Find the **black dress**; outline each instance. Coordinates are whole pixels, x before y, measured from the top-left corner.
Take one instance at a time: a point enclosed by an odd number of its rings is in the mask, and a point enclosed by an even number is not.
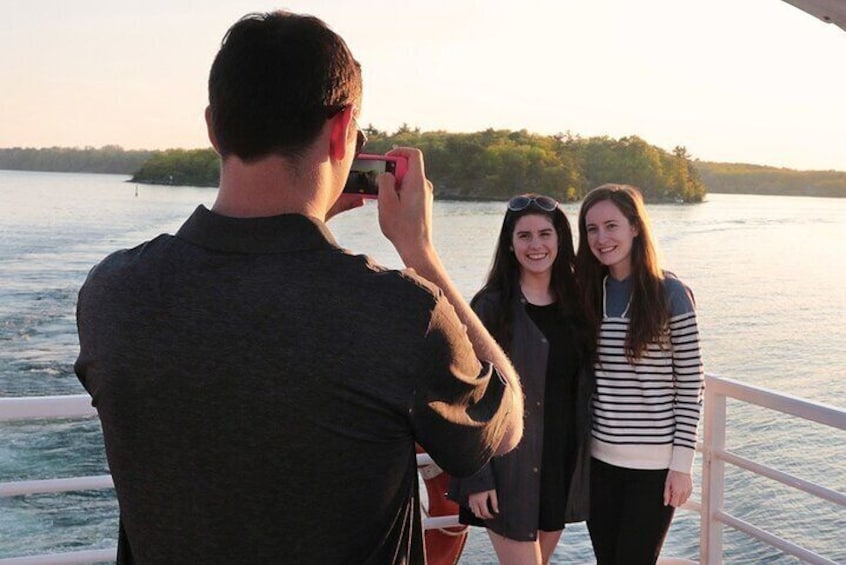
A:
[[[576,459],[576,430],[575,422],[577,374],[579,363],[579,356],[573,318],[562,315],[555,304],[540,306],[526,303],[527,313],[549,342],[549,351],[545,384],[546,405],[544,414],[539,521],[539,531],[554,531],[563,529],[565,525],[565,508]]]
[[[558,531],[567,523],[583,521],[587,517],[589,502],[588,478],[589,474],[590,398],[593,388],[593,375],[584,359],[580,344],[584,344],[584,330],[572,315],[561,314],[555,306],[532,307],[521,293],[513,297],[509,304],[503,305],[498,291],[488,291],[475,296],[472,306],[485,326],[496,335],[502,307],[511,308],[511,337],[506,341],[508,353],[520,377],[524,398],[524,434],[517,447],[505,454],[495,457],[475,475],[451,479],[448,497],[460,505],[460,523],[484,527],[513,541],[535,541],[539,531]],[[500,512],[490,519],[477,519],[468,508],[468,498],[474,494],[496,489]]]

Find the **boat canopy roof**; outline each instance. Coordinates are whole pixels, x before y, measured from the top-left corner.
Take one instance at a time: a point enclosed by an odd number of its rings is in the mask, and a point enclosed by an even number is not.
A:
[[[815,16],[828,23],[833,23],[846,31],[846,0],[783,0],[786,2]]]

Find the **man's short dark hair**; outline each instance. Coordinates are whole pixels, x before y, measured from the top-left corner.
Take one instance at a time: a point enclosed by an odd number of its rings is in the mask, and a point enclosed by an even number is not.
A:
[[[218,150],[223,158],[234,154],[246,162],[274,154],[290,157],[298,155],[315,140],[326,119],[346,106],[359,104],[361,96],[361,71],[345,42],[322,21],[316,17],[278,11],[269,13],[246,15],[230,28],[212,65],[208,83],[211,118]]]

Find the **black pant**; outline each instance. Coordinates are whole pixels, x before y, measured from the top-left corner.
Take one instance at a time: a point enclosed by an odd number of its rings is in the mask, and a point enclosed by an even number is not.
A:
[[[663,505],[663,491],[668,470],[641,470],[616,467],[593,458],[591,473],[591,488],[590,517],[587,524],[598,565],[655,565],[674,513],[674,507]]]

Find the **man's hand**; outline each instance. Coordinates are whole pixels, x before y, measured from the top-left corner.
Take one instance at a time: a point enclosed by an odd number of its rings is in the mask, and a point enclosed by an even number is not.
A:
[[[495,489],[469,495],[468,504],[470,510],[477,518],[484,519],[493,519],[499,511],[497,494]]]
[[[420,150],[411,148],[397,148],[387,154],[403,156],[407,159],[408,168],[402,180],[401,186],[397,186],[393,175],[384,173],[379,177],[379,192],[378,197],[380,226],[383,233],[392,243],[407,266],[412,266],[420,256],[432,255],[434,251],[431,238],[433,193],[433,184],[425,178],[423,156]]]

